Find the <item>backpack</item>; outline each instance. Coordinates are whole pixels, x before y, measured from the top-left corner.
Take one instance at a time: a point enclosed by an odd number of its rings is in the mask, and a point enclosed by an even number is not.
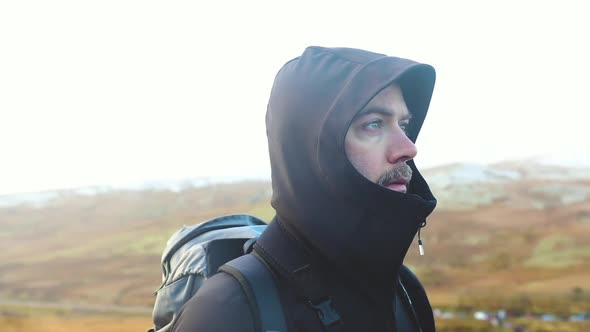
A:
[[[169,238],[161,259],[162,271],[162,284],[154,293],[156,298],[152,316],[154,326],[148,332],[170,332],[183,304],[190,300],[207,279],[220,270],[234,276],[242,287],[252,308],[257,308],[258,317],[254,317],[257,330],[266,331],[286,331],[286,326],[278,294],[272,274],[261,260],[250,253],[256,240],[266,227],[266,223],[256,217],[245,214],[234,214],[215,218],[196,225],[183,227]]]
[[[244,291],[250,306],[257,313],[254,317],[255,331],[270,332],[287,332],[287,326],[273,275],[261,258],[251,253],[255,242],[268,225],[254,216],[243,214],[233,214],[215,218],[196,225],[183,227],[169,238],[161,259],[162,271],[162,284],[155,292],[156,299],[152,315],[154,326],[147,332],[170,332],[182,306],[193,297],[206,280],[220,270],[236,278]],[[416,291],[405,287],[405,283],[420,284],[412,272],[403,265],[400,274],[400,283],[403,299],[411,312],[412,317],[418,325],[418,329],[422,331],[412,300]],[[340,319],[328,302],[315,307],[325,328],[331,331],[331,319],[335,322]]]

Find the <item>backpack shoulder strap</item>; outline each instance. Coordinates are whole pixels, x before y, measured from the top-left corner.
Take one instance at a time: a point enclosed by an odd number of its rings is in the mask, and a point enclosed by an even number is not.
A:
[[[435,331],[435,323],[432,309],[425,291],[422,285],[414,273],[406,266],[402,265],[400,272],[400,287],[407,302],[409,303],[413,316],[417,321],[421,331],[426,332]]]
[[[277,288],[272,273],[260,259],[251,254],[247,254],[232,260],[219,268],[219,270],[234,276],[239,282],[247,297],[251,308],[253,312],[255,324],[257,331],[268,332],[287,332],[287,328]]]

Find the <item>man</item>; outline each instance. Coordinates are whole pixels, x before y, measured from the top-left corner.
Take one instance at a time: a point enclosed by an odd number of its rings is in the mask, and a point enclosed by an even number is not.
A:
[[[426,225],[426,218],[434,209],[436,201],[412,160],[418,153],[414,144],[428,109],[434,85],[435,73],[431,66],[356,49],[309,47],[301,56],[286,63],[277,75],[272,89],[266,117],[268,142],[272,168],[273,206],[277,215],[255,245],[255,254],[264,261],[275,277],[289,331],[435,331],[432,310],[422,286],[413,274],[402,265],[406,253],[420,228]],[[210,279],[183,308],[173,330],[178,332],[201,331],[254,331],[254,315],[237,280],[228,274],[218,273]]]

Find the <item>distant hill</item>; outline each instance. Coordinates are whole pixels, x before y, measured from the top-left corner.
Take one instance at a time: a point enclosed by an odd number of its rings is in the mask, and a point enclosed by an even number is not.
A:
[[[222,214],[242,212],[255,214],[269,221],[274,214],[270,206],[271,187],[268,181],[249,181],[200,185],[186,181],[182,186],[171,187],[164,183],[145,188],[92,190],[83,189],[27,195],[28,199],[6,196],[0,197],[0,300],[20,300],[119,305],[152,306],[153,292],[160,282],[160,255],[168,237],[184,224],[193,224]],[[425,242],[426,256],[418,257],[416,246],[411,248],[406,261],[423,280],[435,305],[465,305],[467,300],[516,296],[571,296],[590,293],[590,169],[574,168],[538,164],[524,161],[489,165],[457,164],[425,170],[424,174],[440,203],[422,233]]]
[[[23,204],[0,208],[0,300],[25,300],[78,302],[100,304],[131,305],[151,305],[153,292],[160,282],[160,255],[169,236],[184,224],[194,224],[219,215],[238,212],[252,213],[267,219],[271,218],[272,211],[269,206],[270,186],[268,182],[253,181],[227,184],[215,184],[203,187],[187,187],[176,192],[166,189],[122,190],[98,192],[91,195],[77,193],[73,191],[61,192],[40,207],[36,204]]]
[[[522,161],[520,162],[508,162],[490,165],[464,164],[455,164],[425,170],[424,174],[439,201],[439,208],[448,209],[468,209],[502,202],[502,206],[510,208],[541,209],[555,205],[568,205],[585,201],[590,197],[590,168],[565,168],[560,166],[533,164]]]
[[[427,256],[421,257],[411,250],[406,262],[426,281],[426,286],[434,292],[434,303],[459,303],[467,298],[488,297],[513,297],[510,301],[526,295],[563,298],[567,299],[581,293],[588,295],[590,291],[590,169],[565,167],[524,162],[508,162],[486,166],[461,164],[451,165],[425,170],[425,176],[439,201],[438,208],[430,218],[428,226],[422,233],[427,252]],[[585,310],[590,310],[588,301]]]

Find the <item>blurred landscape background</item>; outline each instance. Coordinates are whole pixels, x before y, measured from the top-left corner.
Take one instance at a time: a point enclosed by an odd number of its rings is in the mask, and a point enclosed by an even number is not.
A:
[[[488,165],[474,164],[454,164],[427,169],[423,171],[440,203],[423,232],[426,255],[420,258],[417,248],[411,247],[406,262],[421,278],[432,300],[439,331],[590,331],[590,321],[578,314],[590,312],[590,168],[557,166],[525,160]],[[3,331],[143,331],[151,327],[151,309],[154,299],[153,292],[160,284],[160,255],[169,236],[182,226],[201,222],[216,216],[232,213],[250,213],[269,221],[275,213],[270,206],[271,188],[269,182],[260,180],[187,179],[145,183],[127,187],[93,187],[0,196],[0,325]]]
[[[416,246],[411,247],[406,262],[422,279],[435,308],[438,331],[521,332],[589,332],[590,292],[590,153],[588,84],[590,49],[587,44],[590,23],[585,1],[411,1],[373,0],[360,2],[298,0],[296,4],[278,1],[119,1],[0,1],[0,332],[143,331],[150,327],[153,292],[160,284],[160,255],[169,236],[183,225],[194,224],[226,213],[251,213],[268,221],[273,216],[265,119],[268,98],[276,73],[282,65],[311,45],[360,48],[432,64],[438,75],[429,113],[419,136],[417,161],[440,202],[422,234],[427,255],[420,257]]]

